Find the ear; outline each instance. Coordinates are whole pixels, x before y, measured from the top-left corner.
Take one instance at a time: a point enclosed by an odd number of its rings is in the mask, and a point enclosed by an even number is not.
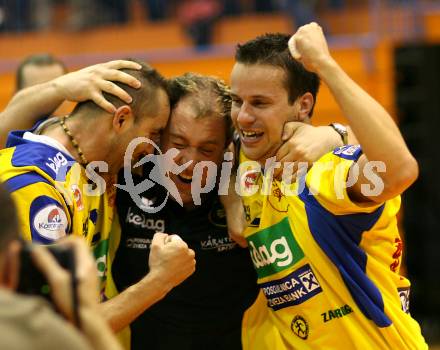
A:
[[[19,260],[19,255],[21,244],[17,241],[12,241],[9,245],[4,252],[0,266],[0,285],[5,288],[13,290],[16,290],[17,286],[18,286],[20,261]]]
[[[134,123],[134,116],[131,107],[127,105],[123,105],[123,106],[118,107],[113,116],[112,125],[116,133],[120,133],[125,131],[131,127]]]
[[[304,122],[305,121],[309,118],[315,102],[313,96],[310,92],[306,92],[305,94],[298,98],[297,102],[298,102],[299,106],[298,117],[298,121]]]

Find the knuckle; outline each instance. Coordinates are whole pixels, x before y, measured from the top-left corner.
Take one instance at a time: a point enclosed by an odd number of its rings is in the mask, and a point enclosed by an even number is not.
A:
[[[114,86],[115,87],[113,83],[109,81],[106,81],[106,88],[109,90],[114,90]]]

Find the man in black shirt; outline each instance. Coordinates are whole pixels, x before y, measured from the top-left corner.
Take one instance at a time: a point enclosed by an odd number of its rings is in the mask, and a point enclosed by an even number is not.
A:
[[[184,207],[171,198],[167,199],[167,189],[156,185],[141,194],[142,206],[155,207],[167,200],[165,206],[156,213],[148,212],[134,203],[129,192],[119,190],[117,196],[117,203],[121,233],[120,243],[112,266],[113,276],[120,291],[135,283],[148,273],[148,259],[152,237],[157,232],[179,235],[196,254],[197,264],[195,273],[169,293],[166,297],[143,313],[131,326],[131,349],[226,349],[230,350],[241,349],[241,324],[244,312],[254,301],[258,292],[255,273],[248,252],[231,239],[228,233],[225,211],[219,200],[217,184],[213,190],[201,195],[201,206],[194,203],[191,188],[195,165],[202,161],[210,161],[218,166],[219,171],[226,147],[231,142],[232,130],[230,112],[231,100],[227,86],[217,79],[191,74],[186,74],[171,81],[172,114],[161,141],[161,148],[164,153],[171,148],[179,149],[179,153],[174,160],[179,165],[193,161],[180,175],[171,174]],[[201,177],[202,186],[206,186],[208,181],[206,172]],[[134,183],[140,183],[146,176],[133,176]],[[150,174],[151,167],[145,166],[144,175]],[[121,177],[119,183],[125,182]]]

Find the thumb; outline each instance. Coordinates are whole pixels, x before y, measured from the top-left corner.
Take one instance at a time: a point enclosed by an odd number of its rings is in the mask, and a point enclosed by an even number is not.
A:
[[[283,142],[289,140],[294,135],[298,128],[299,128],[304,124],[301,122],[290,121],[292,122],[287,122],[284,124],[282,136],[282,140]]]
[[[166,241],[168,237],[168,234],[164,233],[163,233],[158,232],[154,234],[151,244],[152,246],[155,245],[161,246],[165,245]]]
[[[289,39],[288,43],[288,47],[290,52],[292,56],[295,60],[299,60],[301,59],[301,55],[298,51],[296,45],[296,34],[295,34]]]

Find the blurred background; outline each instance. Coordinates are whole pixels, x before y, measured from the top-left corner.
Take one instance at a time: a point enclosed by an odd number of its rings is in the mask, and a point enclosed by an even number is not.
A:
[[[440,0],[173,0],[0,0],[0,109],[4,108],[16,89],[15,74],[20,62],[29,55],[48,52],[62,61],[70,71],[91,64],[118,58],[131,57],[147,61],[168,77],[191,71],[218,76],[228,80],[233,61],[234,46],[264,32],[294,32],[297,27],[311,21],[318,21],[326,32],[333,55],[346,71],[389,111],[398,122],[407,141],[420,166],[420,178],[404,196],[404,212],[399,216],[404,233],[405,269],[413,283],[411,298],[411,312],[422,325],[423,332],[430,344],[440,344],[440,181],[435,174],[440,174],[440,158],[436,155],[440,145],[440,55]],[[325,125],[333,121],[346,122],[324,85],[319,95],[313,119],[316,125]],[[63,110],[68,111],[72,106],[66,105]]]

